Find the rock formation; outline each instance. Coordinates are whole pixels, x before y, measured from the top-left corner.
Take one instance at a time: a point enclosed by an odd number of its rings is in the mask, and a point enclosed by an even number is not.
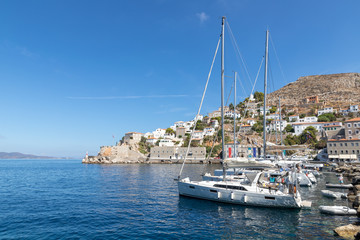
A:
[[[134,144],[120,143],[119,145],[113,146],[102,146],[98,155],[96,156],[90,156],[86,157],[81,161],[84,163],[104,164],[131,163],[145,163],[148,157],[142,154],[138,151],[139,147],[138,144]]]
[[[350,104],[358,104],[360,101],[360,73],[341,73],[340,74],[318,75],[301,77],[294,82],[288,84],[280,89],[269,94],[268,100],[270,104],[277,105],[279,96],[281,97],[283,105],[298,105],[302,104],[305,97],[318,96],[320,102],[321,102],[325,105],[332,105],[335,107],[349,107]]]

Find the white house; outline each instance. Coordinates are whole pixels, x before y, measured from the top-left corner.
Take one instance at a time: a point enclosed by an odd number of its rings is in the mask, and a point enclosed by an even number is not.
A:
[[[204,135],[204,132],[202,131],[194,131],[193,138],[194,139],[203,139]]]
[[[279,116],[281,115],[277,114],[272,114],[265,116],[265,119],[275,119],[273,120],[278,119],[279,119]]]
[[[173,124],[177,127],[184,127],[184,122],[182,121],[178,121]]]
[[[323,127],[336,126],[342,126],[342,122],[338,121],[334,121],[336,122],[327,122],[323,124]]]
[[[235,111],[229,111],[225,112],[224,116],[226,117],[233,118],[234,118],[234,112]],[[240,113],[235,113],[237,115],[235,117],[238,118],[242,117],[241,116]]]
[[[186,130],[188,130],[192,127],[194,126],[194,121],[187,121],[186,123],[185,121],[183,128],[184,126]]]
[[[306,128],[310,126],[314,127],[317,131],[321,131],[324,123],[320,122],[306,122],[308,123],[302,122],[304,123],[293,123],[291,124],[294,129],[295,133],[295,135],[300,135]]]
[[[166,130],[167,129],[163,129],[159,128],[154,131],[153,132],[153,136],[156,138],[164,138],[164,137]]]
[[[303,123],[311,123],[319,121],[317,120],[319,119],[315,116],[309,116],[311,117],[300,118],[298,122]]]
[[[199,121],[203,121],[204,116],[200,114],[198,115],[194,118],[195,123],[196,122]]]
[[[289,121],[292,122],[299,122],[300,119],[298,115],[292,115],[290,116],[289,117]]]
[[[351,112],[358,112],[359,110],[358,105],[350,105],[349,110]]]
[[[287,125],[288,124],[286,120],[275,120],[271,122],[267,127],[267,131],[284,131],[284,130]]]
[[[209,128],[205,128],[204,131],[204,135],[207,136],[213,136],[215,132],[215,129],[211,127],[207,127]]]
[[[165,140],[166,139],[172,139],[170,140],[175,139],[175,134],[171,133],[172,134],[166,133],[164,135]]]
[[[154,145],[155,145],[155,143],[159,140],[157,138],[151,137],[147,139],[146,142],[147,143]]]
[[[264,108],[262,107],[260,107],[259,110],[261,115],[263,115],[263,114],[264,110],[263,112]],[[270,114],[270,107],[267,107],[266,110],[266,114]]]
[[[148,132],[144,134],[144,137],[147,138],[153,137],[153,133],[152,132]]]
[[[168,139],[160,139],[159,146],[160,147],[166,146],[169,147],[174,146],[174,142],[172,140]]]
[[[216,120],[212,120],[211,122],[211,126],[216,129],[217,128],[219,127],[219,122]]]
[[[257,122],[253,119],[249,119],[248,121],[247,119],[247,125],[248,123],[251,127],[252,126]]]
[[[333,107],[329,107],[319,110],[318,111],[318,116],[323,115],[321,114],[332,113],[334,112]]]

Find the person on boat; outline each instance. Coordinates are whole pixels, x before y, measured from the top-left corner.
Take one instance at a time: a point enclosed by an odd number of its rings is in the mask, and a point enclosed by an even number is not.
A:
[[[343,176],[344,175],[340,174],[339,178],[339,182],[342,186],[344,184],[343,180]]]

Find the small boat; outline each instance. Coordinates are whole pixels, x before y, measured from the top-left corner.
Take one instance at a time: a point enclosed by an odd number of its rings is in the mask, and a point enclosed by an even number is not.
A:
[[[319,206],[319,209],[321,213],[335,215],[356,215],[357,213],[357,211],[346,206]]]
[[[308,177],[307,177],[305,173],[301,173],[301,172],[297,174],[297,177],[298,183],[300,186],[301,187],[312,187],[312,183]]]
[[[312,172],[307,172],[306,175],[308,177],[312,184],[318,183],[317,182],[316,178]]]
[[[329,188],[338,188],[345,189],[349,189],[353,188],[353,185],[351,184],[336,184],[326,183],[326,187]]]
[[[333,198],[339,199],[342,198],[346,199],[347,198],[347,194],[338,192],[336,192],[328,190],[321,190],[321,192],[324,197]]]

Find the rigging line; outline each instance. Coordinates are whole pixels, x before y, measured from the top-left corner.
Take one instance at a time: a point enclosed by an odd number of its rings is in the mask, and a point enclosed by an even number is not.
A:
[[[228,103],[233,89],[234,85],[234,83],[233,83],[228,96],[225,106],[228,106]]]
[[[244,68],[248,78],[249,78],[249,80],[252,86],[253,83],[251,79],[250,75],[248,71],[247,65],[245,61],[235,40],[235,38],[231,29],[229,22],[227,22],[227,26],[230,34],[234,49],[236,46],[236,49],[235,49],[239,55]]]
[[[205,173],[205,170],[208,164],[209,164],[209,160],[212,154],[213,150],[215,146],[215,142],[217,141],[218,134],[216,133],[214,133],[214,137],[213,141],[212,146],[206,160],[206,163],[203,168],[202,173],[202,177]]]
[[[269,34],[270,36],[270,41],[274,51],[276,59],[277,59],[281,73],[285,84],[287,84],[285,75],[281,64],[278,56],[277,53],[276,48],[275,50],[275,45],[272,39],[271,34]]]
[[[263,55],[261,62],[256,76],[255,81],[253,85],[253,87],[251,93],[252,94],[253,94],[255,86],[259,76],[262,65],[264,60],[264,56]],[[244,112],[244,116],[242,119],[241,116],[239,122],[241,122],[246,115],[247,110],[248,112],[249,104],[249,100],[246,105],[246,107]],[[240,126],[238,131],[240,131],[241,128],[241,124]]]
[[[202,97],[201,101],[196,117],[198,117],[200,113],[207,88],[212,71],[213,67],[217,54],[221,40],[221,34],[220,36],[217,45],[216,49],[212,62],[209,73],[207,79],[204,91]],[[178,180],[180,179],[184,166],[187,157],[190,149],[191,143],[196,126],[196,123],[194,123],[194,126],[191,133],[188,146],[183,163],[181,169],[179,173]]]

